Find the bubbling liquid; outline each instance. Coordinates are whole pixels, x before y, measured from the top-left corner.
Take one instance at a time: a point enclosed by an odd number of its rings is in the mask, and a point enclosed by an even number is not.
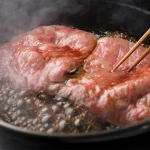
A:
[[[11,88],[11,86],[7,83],[0,86],[0,118],[4,121],[16,126],[29,130],[39,131],[43,132],[52,133],[56,132],[63,133],[76,133],[85,132],[96,131],[100,131],[102,128],[101,124],[95,116],[94,118],[92,114],[81,107],[79,107],[71,102],[69,100],[62,97],[53,97],[44,93],[43,91],[39,91],[38,93],[29,94],[29,96],[26,91],[21,91],[17,92]]]

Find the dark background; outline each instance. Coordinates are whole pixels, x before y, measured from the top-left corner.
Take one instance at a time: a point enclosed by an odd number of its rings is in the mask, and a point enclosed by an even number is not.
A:
[[[108,0],[106,1],[111,1],[115,2],[113,1],[117,2],[121,2],[126,4],[130,4],[131,5],[136,6],[143,9],[150,10],[150,1],[148,0]]]

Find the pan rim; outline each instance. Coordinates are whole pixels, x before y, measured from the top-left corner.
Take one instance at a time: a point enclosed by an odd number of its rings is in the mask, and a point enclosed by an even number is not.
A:
[[[110,3],[124,6],[125,7],[126,7],[137,10],[138,11],[142,12],[146,14],[149,14],[150,16],[150,11],[148,10],[143,9],[137,6],[131,5],[133,4],[129,4],[122,2],[123,3],[119,2],[112,1],[106,0],[99,0],[105,3]]]
[[[62,133],[64,134],[56,133],[50,134],[45,132],[41,132],[35,131],[24,129],[8,123],[1,120],[0,121],[0,127],[20,133],[29,135],[34,136],[44,137],[63,138],[82,138],[86,137],[87,138],[93,136],[91,137],[104,136],[111,135],[115,134],[115,135],[119,133],[121,135],[116,138],[119,138],[120,136],[123,137],[125,136],[121,134],[123,134],[129,132],[131,136],[134,135],[140,134],[141,133],[150,131],[150,118],[147,119],[142,121],[135,124],[130,125],[126,125],[121,127],[108,130],[103,130],[99,132],[80,133],[73,134],[71,133]],[[135,131],[139,130],[138,131],[140,132],[133,132]]]

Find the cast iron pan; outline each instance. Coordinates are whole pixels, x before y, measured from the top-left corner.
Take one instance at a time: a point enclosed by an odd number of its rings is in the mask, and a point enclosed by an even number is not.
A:
[[[97,33],[100,31],[108,31],[106,30],[114,31],[118,30],[121,31],[126,32],[131,36],[138,38],[150,27],[150,11],[146,10],[121,2],[117,2],[104,0],[76,0],[72,1],[68,0],[44,0],[42,1],[38,0],[26,1],[22,2],[15,0],[12,2],[8,2],[11,4],[6,6],[5,10],[9,12],[4,15],[1,12],[0,19],[4,19],[0,25],[0,29],[1,37],[0,42],[3,43],[8,40],[13,36],[20,33],[20,31],[23,32],[42,25],[48,25],[55,24],[72,26],[89,31],[93,31]],[[0,120],[0,136],[14,141],[20,141],[30,144],[36,143],[38,145],[43,144],[49,144],[55,142],[75,143],[77,142],[84,143],[95,142],[110,141],[117,139],[130,137],[150,131],[150,120],[146,120],[137,124],[107,131],[102,131],[98,133],[79,134],[75,135],[69,134],[62,135],[58,134],[50,135],[42,133],[26,131],[17,127],[11,125]],[[6,15],[15,13],[15,17],[10,18]],[[25,10],[22,12],[19,8],[23,8]],[[21,13],[17,13],[18,10]],[[8,7],[11,6],[11,9]],[[146,42],[149,43],[149,41]]]

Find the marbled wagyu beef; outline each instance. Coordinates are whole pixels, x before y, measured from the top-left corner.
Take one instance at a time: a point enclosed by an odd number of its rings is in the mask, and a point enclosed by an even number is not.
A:
[[[52,25],[54,26],[43,26],[13,38],[11,41],[5,44],[0,47],[0,54],[1,58],[0,63],[0,79],[3,81],[8,81],[17,89],[25,89],[38,91],[42,89],[47,91],[51,94],[55,94],[57,96],[62,96],[71,99],[72,101],[94,113],[101,119],[106,120],[116,125],[121,125],[132,124],[150,117],[150,55],[148,56],[138,65],[136,70],[129,74],[127,71],[138,57],[145,51],[145,47],[139,47],[138,50],[133,53],[130,58],[125,61],[118,69],[118,70],[112,73],[111,70],[134,44],[124,39],[109,37],[105,37],[98,39],[92,34],[81,30],[73,29],[69,27]]]

